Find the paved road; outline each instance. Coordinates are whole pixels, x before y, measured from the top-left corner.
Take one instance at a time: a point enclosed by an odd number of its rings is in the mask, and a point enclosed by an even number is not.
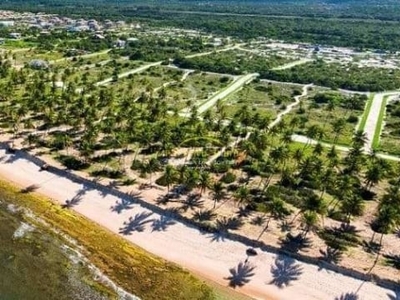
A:
[[[217,50],[206,52],[194,54],[185,56],[185,58],[193,58],[203,56],[209,55],[215,53],[223,52],[239,48],[241,46],[245,44],[237,44],[235,45],[229,46],[225,48],[222,48]]]
[[[319,143],[323,146],[329,148],[335,146],[336,149],[343,152],[349,152],[351,148],[349,147],[338,145],[331,144],[317,141],[318,140],[311,139],[305,136],[294,134],[296,135],[292,135],[292,141],[311,145],[315,145]],[[384,159],[395,161],[400,161],[400,157],[384,154],[379,153],[378,152],[377,157]]]
[[[150,63],[132,70],[127,71],[118,75],[118,79],[120,79],[129,76],[129,75],[139,73],[143,71],[152,67],[161,65],[162,61],[157,62],[151,63]],[[100,86],[105,85],[113,81],[113,77],[109,77],[111,78],[108,78],[99,82],[95,83],[95,86]]]
[[[274,70],[283,70],[291,68],[295,66],[304,64],[313,61],[313,59],[305,58],[292,62],[288,63],[284,65],[273,68],[271,69]]]
[[[139,73],[151,67],[160,65],[164,62],[162,61],[157,61],[159,62],[150,63],[135,69],[127,71],[118,75],[118,79],[123,78],[129,76],[129,75]],[[219,49],[215,51],[204,52],[186,56],[186,58],[191,58],[201,56],[209,55],[215,52],[221,52],[231,50],[236,48],[240,46],[240,44],[235,45],[225,48]],[[100,86],[105,85],[113,81],[112,77],[106,79],[99,82],[95,83],[95,86]],[[100,54],[102,53],[96,53],[96,55]],[[93,55],[95,55],[94,52]]]
[[[242,76],[236,78],[229,86],[222,90],[218,92],[210,98],[208,99],[198,106],[197,110],[199,114],[202,114],[216,104],[218,100],[222,100],[229,96],[231,94],[237,91],[250,82],[259,76],[259,74],[255,73],[251,74],[249,74]],[[181,116],[185,117],[189,117],[190,113],[186,107],[180,114]]]
[[[67,57],[61,58],[56,60],[50,61],[51,64],[58,63],[65,61],[71,60],[75,58],[79,59],[80,58],[89,58],[109,53],[112,49],[106,49],[108,50],[103,50],[103,51],[86,54],[82,55]]]
[[[381,109],[386,109],[382,108],[382,104],[386,96],[393,97],[400,94],[400,92],[385,92],[383,93],[376,93],[372,102],[368,117],[367,118],[364,130],[367,140],[364,150],[366,152],[370,152],[372,149],[372,145],[374,137],[376,130],[380,130],[379,117]]]

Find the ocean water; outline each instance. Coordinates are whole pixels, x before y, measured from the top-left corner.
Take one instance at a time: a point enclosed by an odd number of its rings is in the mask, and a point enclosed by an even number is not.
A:
[[[0,240],[0,300],[70,300],[74,299],[85,300],[101,300],[110,298],[96,290],[93,285],[92,276],[85,265],[75,260],[71,260],[70,255],[65,248],[62,240],[53,233],[30,225],[23,220],[22,214],[13,207],[4,203],[0,193]]]

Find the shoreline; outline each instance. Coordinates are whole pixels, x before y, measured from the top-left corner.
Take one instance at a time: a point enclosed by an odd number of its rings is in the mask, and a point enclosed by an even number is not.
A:
[[[249,281],[243,288],[238,288],[239,292],[258,299],[274,298],[287,299],[300,296],[304,299],[339,297],[341,293],[336,287],[341,285],[343,294],[353,292],[362,287],[359,292],[361,297],[368,299],[379,299],[392,293],[370,282],[360,280],[331,271],[325,268],[320,271],[316,265],[297,261],[292,258],[269,252],[270,249],[256,249],[262,253],[249,259],[251,265],[255,267],[253,275],[248,277]],[[123,238],[150,252],[184,267],[224,286],[229,282],[225,279],[230,276],[230,269],[238,272],[246,257],[246,245],[240,242],[226,239],[222,242],[210,243],[210,237],[190,225],[177,221],[174,225],[162,232],[150,232],[145,229],[141,232],[131,232]],[[135,202],[132,209],[124,211],[118,214],[109,209],[120,198],[105,191],[104,196],[100,191],[88,186],[87,180],[82,178],[80,184],[56,173],[65,171],[53,172],[40,172],[38,165],[32,162],[35,158],[28,153],[17,152],[11,163],[0,163],[0,175],[20,186],[25,187],[35,184],[39,185],[38,192],[51,198],[60,204],[64,204],[67,199],[71,199],[79,191],[81,186],[86,186],[87,191],[82,197],[83,201],[73,208],[80,214],[92,220],[115,233],[120,233],[121,227],[132,215],[132,211],[137,212],[136,216],[145,213],[150,213],[160,218],[162,209],[149,211],[150,204],[144,207],[139,201]],[[297,278],[282,288],[269,283],[276,279],[269,274],[274,265],[280,262],[293,264],[302,270]],[[1,157],[5,155],[4,150],[0,150]],[[74,177],[79,177],[74,174],[69,174]]]

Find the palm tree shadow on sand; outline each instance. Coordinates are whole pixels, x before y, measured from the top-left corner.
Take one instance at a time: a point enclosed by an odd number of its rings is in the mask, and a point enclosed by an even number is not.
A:
[[[158,219],[154,219],[152,225],[151,223],[152,231],[152,232],[157,231],[166,231],[168,228],[169,227],[176,224],[176,220],[175,222],[172,218],[166,216],[162,216]]]
[[[229,286],[233,288],[240,287],[241,287],[250,282],[252,277],[256,274],[254,272],[255,266],[253,266],[248,263],[240,262],[237,267],[236,267],[229,269],[230,275],[229,277],[225,278],[225,279],[229,281]]]
[[[36,184],[31,184],[33,185],[30,185],[20,190],[22,191],[19,192],[27,194],[30,193],[34,192],[40,188],[40,186]]]
[[[111,207],[111,211],[115,212],[119,214],[124,210],[129,210],[133,208],[133,203],[134,205],[135,201],[131,199],[125,199],[123,198],[116,201],[115,205]]]
[[[126,220],[123,224],[124,225],[118,232],[124,235],[129,235],[136,231],[137,232],[143,232],[147,223],[153,222],[153,220],[151,219],[147,219],[154,213],[147,212],[144,212],[137,214],[133,217],[130,217],[127,222]]]
[[[83,186],[85,187],[81,189],[77,192],[75,196],[74,196],[70,199],[66,200],[64,205],[62,205],[62,208],[71,208],[80,204],[83,199],[83,196],[87,193],[89,189],[88,190],[87,186]]]
[[[283,288],[289,286],[292,281],[298,280],[300,276],[303,272],[301,266],[297,264],[295,260],[289,257],[283,256],[278,256],[275,260],[275,264],[271,268],[271,272],[274,279],[269,283],[275,285],[279,288]]]

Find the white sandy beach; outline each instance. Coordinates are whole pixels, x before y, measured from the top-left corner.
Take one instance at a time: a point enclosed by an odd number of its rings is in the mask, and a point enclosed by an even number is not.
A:
[[[40,186],[37,192],[50,197],[61,204],[65,204],[66,200],[73,199],[78,194],[80,198],[72,209],[103,226],[116,233],[120,233],[122,228],[125,232],[124,238],[148,251],[165,259],[176,263],[204,277],[226,286],[230,283],[228,277],[235,273],[242,273],[236,276],[239,282],[248,281],[243,287],[235,289],[257,299],[400,299],[400,291],[396,293],[368,282],[365,282],[311,265],[294,260],[287,257],[282,257],[256,249],[259,255],[250,257],[245,265],[247,246],[239,242],[228,240],[213,241],[213,235],[200,233],[197,229],[176,221],[166,220],[160,215],[151,211],[137,204],[132,204],[126,209],[115,211],[115,205],[123,201],[118,197],[95,190],[66,178],[44,171],[40,172],[39,167],[18,152],[14,155],[7,154],[1,148],[0,153],[0,176],[24,188],[33,184]],[[151,193],[158,193],[154,190],[146,190],[139,196],[144,198]],[[348,295],[357,292],[358,298],[352,298]],[[254,270],[248,269],[254,266]]]

